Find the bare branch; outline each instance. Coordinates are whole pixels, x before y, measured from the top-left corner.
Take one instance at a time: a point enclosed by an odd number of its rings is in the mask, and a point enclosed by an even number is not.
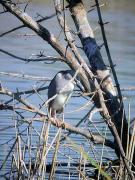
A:
[[[16,27],[8,31],[1,34],[0,33],[0,37],[4,37],[3,36],[15,31],[16,30],[26,27],[25,25],[21,25],[21,26]],[[51,18],[55,16],[57,14],[53,14],[49,16],[43,17],[40,19],[35,22],[39,22],[38,23]],[[7,10],[6,12],[8,12]]]
[[[25,119],[24,121],[28,122],[35,121],[50,121],[52,125],[53,124],[55,126],[57,126],[57,121],[59,125],[59,129],[60,128],[67,130],[71,133],[79,134],[87,138],[88,139],[89,139],[93,142],[97,144],[103,144],[104,140],[105,140],[105,145],[114,149],[114,143],[113,145],[112,141],[108,140],[106,140],[100,135],[96,135],[95,133],[95,136],[92,132],[92,135],[89,131],[83,130],[80,128],[75,127],[69,124],[69,123],[64,122],[60,121],[62,120],[51,118],[50,119],[43,117],[39,118],[33,118]]]
[[[34,76],[23,74],[14,73],[0,72],[0,75],[5,75],[15,77],[29,80],[40,81],[49,81],[52,79],[45,77],[41,76],[43,77]]]
[[[106,67],[104,63],[101,55],[97,44],[94,37],[94,34],[90,25],[88,22],[87,17],[87,13],[84,8],[83,4],[81,0],[77,2],[71,0],[69,4],[70,6],[70,10],[72,14],[72,17],[74,21],[78,32],[79,32],[79,36],[83,46],[83,48],[89,60],[90,64],[92,68],[93,73],[95,73],[100,81],[101,83],[102,81],[101,85],[105,92],[109,93],[112,96],[116,96],[116,94],[109,72]]]
[[[72,14],[72,16],[78,31],[80,32],[79,35],[81,41],[85,52],[88,58],[92,68],[93,74],[94,72],[101,83],[100,85],[106,93],[105,95],[110,97],[113,104],[108,103],[104,104],[104,98],[99,86],[97,82],[95,80],[95,86],[98,91],[98,93],[102,110],[103,116],[104,116],[109,127],[116,141],[120,151],[119,151],[125,165],[131,177],[133,178],[132,172],[130,170],[126,159],[125,158],[125,154],[124,150],[126,146],[123,143],[123,147],[120,139],[121,133],[121,126],[123,114],[123,109],[121,109],[121,111],[115,115],[115,121],[112,122],[111,119],[110,114],[111,116],[114,112],[114,108],[116,112],[116,110],[119,109],[119,105],[120,105],[117,99],[116,92],[114,88],[113,83],[110,77],[109,72],[106,67],[104,63],[98,47],[96,41],[95,41],[93,32],[88,22],[86,12],[83,5],[82,0],[76,1],[70,0],[72,1],[67,1],[69,2],[70,10]],[[124,130],[128,129],[127,128],[127,124],[124,116]],[[110,108],[106,108],[108,107],[105,105],[107,104]],[[118,115],[120,116],[118,119]]]
[[[7,10],[13,14],[24,23],[24,24],[35,32],[42,38],[50,44],[64,59],[64,63],[65,61],[71,68],[75,70],[79,69],[79,63],[77,63],[76,59],[72,56],[71,52],[70,52],[65,48],[64,48],[58,40],[58,38],[57,40],[53,34],[52,34],[45,28],[41,25],[36,22],[29,16],[16,6],[13,4],[9,2],[5,1],[1,1],[1,3]],[[85,74],[83,70],[82,69],[80,73],[80,77],[84,86],[86,90],[86,91],[90,91],[89,81]]]
[[[23,58],[19,56],[16,56],[16,55],[2,49],[0,49],[0,52],[4,53],[12,57],[23,61],[28,63],[29,62],[42,62],[46,61],[45,62],[49,61],[53,61],[53,62],[57,61],[61,61],[65,60],[61,57],[47,56],[44,55],[43,57],[35,58]]]
[[[86,132],[86,130],[81,130],[80,128],[74,127],[71,125],[65,122],[60,121],[62,120],[52,118],[48,119],[48,118],[45,114],[45,113],[29,103],[29,102],[23,99],[16,94],[14,94],[6,89],[5,89],[2,87],[1,91],[0,89],[0,94],[4,94],[13,97],[19,102],[25,105],[27,107],[18,107],[10,105],[6,105],[2,104],[0,106],[1,109],[10,109],[8,110],[22,109],[27,111],[36,113],[44,117],[39,118],[35,118],[23,119],[24,122],[29,122],[29,123],[33,121],[48,121],[52,124],[57,127],[58,123],[59,124],[59,128],[65,129],[72,133],[80,134],[87,138],[96,143],[102,144],[103,143],[105,139],[100,135],[94,135],[89,132]],[[108,140],[106,140],[105,143],[105,145],[110,146],[108,147],[114,148],[114,145],[112,145],[112,142]]]
[[[27,107],[30,111],[35,112],[38,114],[46,116],[45,115],[45,113],[44,112],[40,110],[36,107],[31,104],[26,100],[22,99],[18,94],[15,94],[8,90],[2,87],[0,90],[0,94],[4,94],[9,96],[13,98]]]

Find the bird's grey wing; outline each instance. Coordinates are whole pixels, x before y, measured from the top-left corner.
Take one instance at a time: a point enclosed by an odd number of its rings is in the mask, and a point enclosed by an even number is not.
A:
[[[63,83],[62,82],[64,81],[61,81],[61,76],[60,72],[58,73],[57,73],[50,83],[49,87],[48,88],[48,98],[50,98],[57,94],[58,94],[62,87]]]
[[[67,79],[64,78],[67,77],[63,74],[61,73],[67,73],[71,74],[72,77],[73,71],[72,70],[68,70],[66,71],[61,71],[58,73],[56,75],[52,80],[49,86],[48,91],[48,98],[50,98],[59,93],[67,84]]]
[[[56,82],[54,77],[50,83],[50,84],[48,88],[48,99],[52,97],[57,93],[56,90]]]

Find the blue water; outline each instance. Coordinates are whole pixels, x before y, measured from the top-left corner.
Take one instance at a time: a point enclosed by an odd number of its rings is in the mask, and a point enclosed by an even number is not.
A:
[[[105,26],[108,41],[113,61],[116,66],[116,70],[121,87],[124,88],[135,86],[135,25],[134,21],[135,17],[135,0],[125,1],[126,0],[117,1],[111,0],[102,10],[103,17],[104,21],[108,21],[111,23]],[[34,33],[26,28],[23,28],[5,36],[0,39],[0,48],[21,57],[28,58],[34,54],[40,54],[41,51],[47,56],[59,56],[50,46]],[[5,54],[0,52],[0,72],[17,73],[51,78],[60,70],[69,68],[68,66],[60,61],[53,64],[46,64],[42,62],[24,63],[24,62],[13,58]],[[0,111],[0,165],[8,153],[9,149],[12,145],[16,136],[17,129],[13,128],[17,122],[15,113],[11,111]],[[43,82],[12,77],[0,74],[0,79],[3,86],[14,92],[19,91],[23,91],[41,86]],[[83,110],[73,112],[86,104],[87,100],[81,97],[77,98],[73,97],[67,106],[65,112],[65,121],[75,125],[88,111],[92,104]],[[36,4],[28,6],[27,11],[34,19],[38,11],[42,16],[47,16],[55,12],[51,2],[46,2],[46,5]],[[16,18],[8,13],[0,15],[0,34],[21,24]],[[131,118],[135,116],[134,110],[135,108],[135,91],[123,91],[124,100],[126,112],[128,112],[128,106],[130,102]],[[65,44],[62,33],[60,35],[60,29],[57,23],[56,16],[50,20],[42,22],[42,25],[54,33],[56,37],[60,37],[61,42]],[[28,97],[28,101],[38,107],[43,103],[42,99],[47,101],[47,89],[40,94],[41,98],[37,95],[33,95]],[[90,146],[89,142],[85,143],[87,141],[84,137],[76,135],[71,135],[71,138],[78,144],[83,146],[86,151],[90,151]],[[88,18],[94,30],[98,26],[96,10],[88,14]],[[79,155],[70,149],[68,150],[61,146],[61,151],[66,154],[70,154],[70,156],[74,161],[79,158]],[[99,27],[95,32],[95,37],[99,45],[102,44],[102,37]],[[32,141],[34,147],[39,139],[38,134],[32,131],[33,134]],[[40,134],[42,123],[34,122],[33,126]],[[105,129],[105,124],[99,124],[95,124],[103,135]],[[115,156],[112,150],[110,148],[109,153],[107,149],[104,156],[113,158]],[[53,126],[51,129],[49,142],[54,137],[56,130]],[[0,101],[3,102],[12,99],[8,97],[0,95]],[[108,63],[104,48],[101,51],[106,64]],[[23,125],[19,124],[19,130],[22,131],[28,126],[24,123]],[[59,160],[68,162],[65,156],[59,155]],[[94,115],[93,120],[96,123],[96,119],[100,117],[98,115]],[[5,172],[11,167],[7,165],[3,168]],[[88,127],[85,122],[80,125],[84,128]],[[22,135],[25,141],[27,132],[27,130]],[[73,24],[71,20],[67,15],[67,22]],[[51,152],[48,158],[49,163],[51,160],[52,155]],[[95,131],[95,128],[91,124],[91,131]],[[89,10],[90,5],[87,1],[87,9]],[[107,136],[111,138],[109,131],[107,131]],[[100,154],[96,153],[98,159],[100,158]],[[31,114],[27,112],[26,116],[29,117]],[[87,59],[81,51],[80,52],[87,61]],[[50,82],[46,82],[44,86],[47,86]],[[7,160],[11,162],[11,155]],[[47,113],[46,107],[42,109]],[[2,11],[2,7],[0,5],[0,11]],[[24,36],[24,34],[29,34],[29,36]],[[94,156],[91,152],[91,156],[94,157]],[[98,147],[96,151],[98,153]],[[28,96],[25,95],[23,98]],[[12,100],[11,104],[13,104]]]

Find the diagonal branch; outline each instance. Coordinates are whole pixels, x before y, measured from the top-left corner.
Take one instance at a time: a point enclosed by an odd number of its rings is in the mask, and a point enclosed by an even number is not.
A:
[[[60,57],[48,56],[43,56],[43,58],[24,58],[11,53],[2,49],[0,49],[0,52],[4,53],[14,58],[18,59],[27,63],[30,62],[37,62],[50,61],[54,61],[52,62],[59,61],[63,61],[63,58],[59,56]]]
[[[70,123],[63,122],[59,119],[52,118],[48,119],[47,115],[42,111],[36,107],[31,104],[27,101],[23,99],[16,94],[15,94],[10,91],[6,89],[2,88],[0,91],[0,94],[9,95],[7,96],[15,97],[13,98],[27,107],[28,108],[22,107],[16,107],[14,106],[1,104],[0,107],[1,111],[3,109],[8,109],[14,111],[16,109],[20,109],[35,113],[43,117],[39,117],[23,119],[24,122],[31,123],[33,121],[44,121],[51,122],[51,124],[57,127],[58,127],[57,125],[59,124],[59,128],[65,129],[69,131],[71,133],[79,134],[83,136],[88,139],[89,139],[93,142],[97,144],[103,144],[104,140],[105,141],[105,145],[109,147],[114,148],[114,145],[112,141],[106,139],[102,136],[97,134],[93,134],[88,131],[84,130],[80,129],[82,128],[73,127],[75,126],[68,124]]]
[[[16,94],[11,92],[11,91],[8,90],[2,87],[0,90],[0,94],[7,95],[13,98],[24,105],[29,109],[30,109],[30,111],[38,113],[40,115],[45,115],[45,113],[44,112],[40,110],[36,107],[28,102],[27,100],[23,99],[16,93]]]
[[[50,44],[64,59],[64,63],[65,61],[71,68],[75,70],[79,69],[79,64],[73,56],[71,52],[69,51],[64,47],[62,45],[56,37],[47,30],[49,29],[47,29],[32,19],[28,14],[24,12],[16,6],[10,2],[8,1],[1,1],[0,3],[11,13],[17,17],[19,19],[28,27],[38,34],[39,36]],[[80,75],[80,79],[81,79],[84,86],[86,90],[87,91],[89,92],[90,90],[89,81],[83,70],[81,70]]]
[[[100,87],[99,87],[97,82],[95,80],[95,86],[97,90],[98,88],[98,93],[100,101],[101,106],[103,110],[103,112],[102,113],[114,137],[116,142],[119,147],[119,152],[116,152],[118,156],[121,155],[127,169],[132,178],[133,178],[133,176],[131,172],[127,163],[127,161],[125,158],[125,154],[124,149],[126,149],[126,145],[125,143],[124,136],[124,132],[123,134],[122,141],[123,139],[122,144],[120,138],[121,134],[121,130],[123,117],[123,109],[121,109],[121,105],[118,100],[116,94],[111,77],[110,76],[109,72],[106,67],[100,52],[100,50],[95,40],[93,31],[92,30],[87,19],[87,14],[85,10],[84,6],[81,0],[69,0],[69,6],[72,17],[76,26],[77,30],[79,33],[79,37],[82,43],[85,53],[86,54],[88,58],[93,72],[97,77],[97,78],[100,83],[100,85],[106,94],[103,96],[102,92],[100,92]],[[127,132],[127,124],[125,116],[124,117],[124,124],[123,128],[125,133]],[[107,101],[106,105],[104,102],[104,97],[106,98],[110,98],[110,101]],[[114,113],[118,111],[116,114]],[[111,120],[112,118],[113,122]]]
[[[58,40],[58,39],[55,38],[53,34],[52,34],[45,28],[41,25],[36,22],[29,16],[12,3],[8,1],[1,1],[0,3],[10,12],[16,16],[19,19],[28,27],[34,31],[43,39],[49,43],[61,56],[65,58],[64,60],[70,67],[76,71],[76,70],[80,69],[80,65],[73,56],[73,55],[68,49],[63,47]],[[92,72],[90,70],[90,74],[88,73],[90,77],[89,80],[84,71],[82,68],[79,74],[80,78],[84,87],[87,92],[91,91],[90,84],[89,82],[93,83],[94,87],[94,89],[96,89],[99,100],[97,101],[100,102],[98,105],[100,105],[103,111],[102,114],[109,126],[111,124],[110,128],[116,140],[119,150],[129,174],[132,176],[131,172],[128,166],[126,161],[125,156],[117,130],[114,124],[114,123],[111,122],[111,118],[105,103],[103,95],[99,85]],[[108,75],[107,71],[103,65],[102,62],[102,61],[98,64],[95,63],[98,62],[98,58],[100,59],[101,54],[100,56],[99,50],[95,47],[95,41],[91,41],[91,40],[90,37],[87,39],[85,36],[84,41],[85,39],[83,46],[85,47],[84,49],[88,52],[87,56],[91,58],[91,53],[92,55],[92,61],[91,65],[94,64],[95,68],[93,72],[94,72],[99,69],[97,68],[101,66],[101,70],[100,68],[97,72],[98,76],[102,83],[102,88],[104,88],[106,92],[108,92],[111,98],[112,96],[116,97],[116,93],[109,75]],[[30,107],[30,105],[22,99],[16,96],[15,98],[28,107]],[[44,114],[43,112],[35,108],[35,112],[37,110],[38,114]],[[102,76],[102,68],[103,68],[106,72],[104,77]],[[94,50],[93,48],[91,52],[91,45],[92,47],[94,43]],[[90,48],[86,49],[88,44]],[[10,92],[8,95],[13,96]],[[74,5],[76,4],[72,3],[74,4],[72,8],[76,7]],[[87,44],[86,41],[90,39]],[[93,101],[97,104],[96,100]],[[75,2],[77,1],[73,1],[71,2]],[[78,13],[78,9],[76,9],[77,11]],[[85,16],[85,12],[84,10],[84,14]],[[33,105],[32,108],[34,109]],[[94,53],[97,52],[97,54]]]
[[[85,9],[81,0],[73,1],[75,0],[71,0],[67,2],[69,2],[69,6],[71,14],[77,29],[77,32],[79,32],[79,37],[82,43],[84,51],[87,56],[91,66],[92,70],[92,71],[97,77],[100,82],[102,82],[101,85],[101,86],[106,93],[108,93],[109,97],[111,97],[111,98],[116,96],[116,92],[114,88],[113,83],[110,76],[109,71],[106,66],[103,60],[101,55],[100,50],[95,40],[93,31],[88,21],[87,17],[87,13]]]
[[[51,122],[51,124],[57,127],[57,123],[59,124],[59,128],[61,128],[65,130],[68,130],[70,133],[79,134],[90,140],[94,143],[99,144],[103,144],[104,140],[105,141],[105,145],[112,148],[113,150],[115,146],[112,141],[106,139],[102,136],[97,134],[90,133],[89,131],[83,130],[80,128],[75,127],[72,125],[68,123],[64,122],[60,121],[62,120],[52,118],[48,119],[47,117],[43,117],[39,118],[28,118],[23,121],[29,122],[34,121],[47,121]]]
[[[0,37],[3,37],[5,35],[15,31],[16,30],[26,27],[25,25],[21,25],[21,26],[16,27],[8,31],[1,34],[0,33]],[[44,17],[36,21],[37,23],[38,21],[38,23],[51,18],[55,16],[57,14],[52,14],[52,15]],[[7,10],[6,12],[8,12]]]

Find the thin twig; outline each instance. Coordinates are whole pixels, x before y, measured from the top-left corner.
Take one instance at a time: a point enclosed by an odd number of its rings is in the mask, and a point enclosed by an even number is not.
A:
[[[7,160],[14,148],[16,144],[17,140],[18,139],[16,139],[11,148],[10,149],[10,150],[7,155],[3,162],[2,163],[0,167],[0,172],[1,170],[7,161]]]
[[[30,75],[16,73],[2,72],[0,72],[0,75],[7,75],[8,76],[20,78],[29,80],[40,81],[49,81],[52,79],[45,77],[41,77]]]

